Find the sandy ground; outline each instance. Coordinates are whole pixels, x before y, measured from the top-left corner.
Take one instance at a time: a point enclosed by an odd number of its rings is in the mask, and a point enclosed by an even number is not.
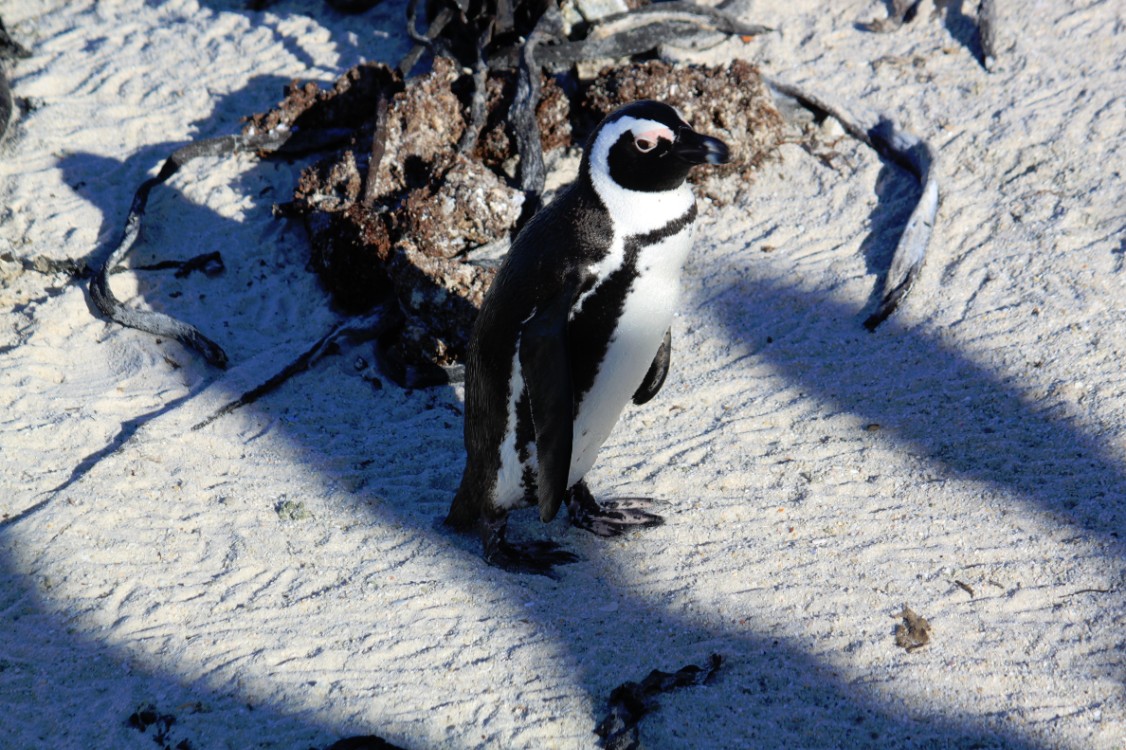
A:
[[[132,306],[165,310],[198,324],[232,355],[228,372],[211,370],[178,345],[105,323],[92,313],[85,285],[0,260],[0,746],[15,748],[322,748],[349,734],[378,734],[406,748],[588,748],[613,686],[721,654],[727,659],[713,683],[669,694],[641,728],[649,748],[1126,748],[1126,238],[1126,11],[1117,0],[1001,2],[1001,65],[990,74],[976,62],[972,4],[953,3],[945,20],[924,0],[918,19],[894,34],[867,33],[857,23],[887,15],[882,1],[751,0],[739,15],[781,30],[747,45],[735,41],[715,53],[748,55],[770,73],[851,107],[885,112],[938,148],[942,203],[926,269],[910,300],[874,335],[860,326],[916,191],[908,174],[844,137],[827,163],[792,144],[729,206],[705,205],[674,334],[674,368],[659,398],[625,414],[589,478],[597,493],[653,495],[667,500],[665,527],[610,543],[527,515],[515,519],[515,536],[553,538],[582,557],[556,580],[510,575],[483,564],[476,543],[437,526],[460,479],[462,390],[373,387],[370,344],[352,344],[256,403],[195,432],[189,427],[281,367],[339,320],[306,267],[308,245],[300,227],[270,217],[270,203],[286,199],[301,165],[244,158],[195,161],[152,195],[145,245],[129,259],[135,265],[220,249],[228,270],[218,278],[137,271],[113,276],[113,290]],[[11,69],[14,94],[30,102],[0,146],[0,253],[12,258],[101,259],[116,242],[133,192],[172,149],[195,138],[237,132],[240,117],[269,108],[291,77],[327,82],[361,58],[396,61],[404,49],[399,2],[350,18],[313,1],[281,0],[262,13],[233,0],[6,0],[0,16],[34,55]],[[896,646],[894,628],[904,603],[932,623],[931,644],[909,652]],[[127,720],[145,704],[167,719],[141,732]]]

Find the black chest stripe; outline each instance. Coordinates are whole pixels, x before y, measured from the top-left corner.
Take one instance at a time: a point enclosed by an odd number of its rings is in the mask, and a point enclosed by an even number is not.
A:
[[[576,415],[583,398],[593,385],[597,372],[607,353],[610,341],[624,307],[625,300],[637,275],[637,258],[642,249],[668,239],[684,231],[696,219],[697,209],[694,201],[686,212],[679,217],[652,231],[626,237],[624,241],[624,257],[622,265],[608,276],[585,301],[582,308],[568,324],[568,344],[571,360]]]
[[[697,208],[694,200],[686,212],[679,217],[660,227],[644,234],[628,236],[625,241],[627,263],[636,260],[637,253],[643,248],[666,240],[680,233],[697,218]]]

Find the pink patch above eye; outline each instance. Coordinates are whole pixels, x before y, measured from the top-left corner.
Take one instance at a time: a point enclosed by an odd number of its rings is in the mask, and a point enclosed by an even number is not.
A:
[[[661,138],[671,142],[675,140],[675,136],[672,130],[666,127],[658,127],[639,133],[634,133],[635,138],[635,142],[647,141],[655,145]]]

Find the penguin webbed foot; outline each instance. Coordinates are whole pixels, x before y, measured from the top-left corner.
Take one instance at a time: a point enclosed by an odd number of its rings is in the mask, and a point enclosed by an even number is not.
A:
[[[576,555],[563,549],[555,542],[543,540],[515,543],[509,541],[505,538],[507,518],[492,521],[482,520],[482,536],[484,547],[484,558],[487,563],[513,573],[541,575],[552,578],[557,578],[554,566],[577,562],[580,558]]]
[[[648,498],[638,497],[626,497],[597,501],[583,482],[581,481],[568,491],[567,505],[571,523],[578,528],[586,530],[600,537],[614,537],[622,535],[630,531],[659,526],[664,523],[664,518],[650,511],[658,502]]]

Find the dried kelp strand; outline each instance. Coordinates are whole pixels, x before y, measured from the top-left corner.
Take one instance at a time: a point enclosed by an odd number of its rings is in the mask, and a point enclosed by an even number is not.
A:
[[[114,295],[109,286],[110,269],[120,264],[138,242],[149,195],[152,189],[174,175],[182,165],[194,159],[207,156],[214,157],[249,151],[275,151],[281,148],[291,136],[291,131],[279,131],[249,135],[230,135],[191,143],[175,151],[165,162],[156,176],[143,182],[134,195],[121,240],[92,278],[90,284],[90,292],[93,303],[104,316],[121,325],[176,340],[199,353],[212,365],[222,368],[227,367],[228,357],[221,347],[193,326],[163,313],[130,309],[124,306]]]
[[[368,338],[377,337],[387,326],[388,316],[382,308],[368,315],[356,318],[350,318],[339,323],[282,369],[261,383],[220,408],[204,420],[192,426],[193,431],[200,430],[220,418],[256,401],[277,388],[292,377],[306,370],[329,351],[332,345],[341,338],[361,336]]]
[[[857,116],[818,96],[786,83],[770,79],[769,84],[773,90],[798,101],[802,106],[836,118],[849,134],[906,169],[916,177],[922,189],[920,199],[910,216],[896,248],[881,291],[881,300],[876,311],[865,320],[864,325],[871,332],[891,315],[910,291],[922,267],[936,218],[939,198],[939,189],[934,174],[936,156],[932,147],[921,139],[902,130],[887,117],[868,114]]]
[[[996,64],[997,46],[996,32],[997,28],[995,0],[981,0],[978,12],[978,30],[982,53],[982,66],[991,71]]]
[[[593,731],[600,736],[600,745],[608,750],[635,750],[641,747],[639,736],[639,722],[644,716],[657,708],[656,695],[682,687],[703,684],[709,682],[724,660],[719,654],[711,654],[707,666],[688,665],[673,673],[654,670],[639,683],[631,681],[621,684],[612,691],[608,703],[608,713]]]
[[[520,185],[531,201],[524,212],[528,217],[538,207],[546,180],[542,146],[536,111],[540,99],[541,77],[537,51],[541,44],[561,32],[562,20],[557,8],[551,7],[540,18],[535,28],[521,51],[516,90],[510,117],[515,133],[520,161]]]
[[[599,21],[591,30],[585,39],[560,43],[544,48],[538,59],[540,63],[554,72],[561,72],[582,61],[604,58],[619,58],[651,51],[670,39],[701,33],[717,33],[741,36],[752,36],[772,31],[768,27],[743,23],[720,10],[697,5],[687,2],[667,2],[640,8],[626,13],[609,16]]]

